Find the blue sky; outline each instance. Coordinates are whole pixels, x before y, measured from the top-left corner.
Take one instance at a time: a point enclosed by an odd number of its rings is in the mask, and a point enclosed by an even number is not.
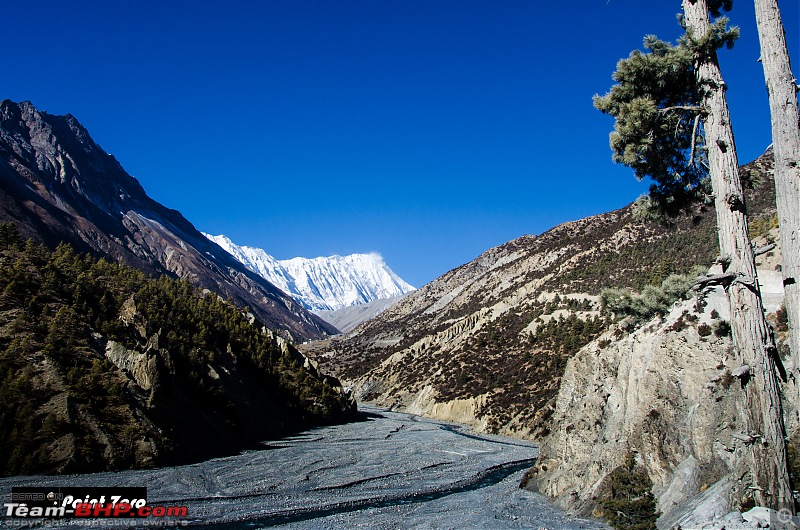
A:
[[[126,1],[37,1],[3,3],[1,98],[28,100],[49,113],[75,115],[103,148],[114,155],[157,201],[179,210],[202,231],[226,234],[237,243],[261,247],[278,259],[377,251],[401,277],[418,287],[492,247],[524,234],[539,234],[556,224],[624,206],[648,188],[625,167],[613,165],[607,139],[614,122],[592,108],[592,95],[608,91],[616,61],[640,46],[646,33],[673,41],[681,33],[674,15],[681,9],[679,1],[603,0],[548,2],[513,0],[401,0]],[[729,16],[743,31],[735,50],[720,52],[741,163],[760,155],[770,142],[768,103],[760,63],[752,3],[739,1]],[[780,0],[793,58],[798,62],[798,0]]]

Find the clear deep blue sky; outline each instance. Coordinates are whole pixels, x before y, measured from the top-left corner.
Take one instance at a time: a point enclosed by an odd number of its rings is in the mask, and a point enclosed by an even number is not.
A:
[[[376,251],[405,279],[418,287],[494,246],[519,236],[540,233],[556,224],[625,206],[646,189],[627,168],[611,163],[608,136],[614,121],[592,108],[592,95],[608,91],[616,61],[638,47],[647,33],[672,41],[681,33],[675,18],[680,1],[582,0],[568,2],[523,0],[438,0],[88,1],[5,1],[2,8],[0,99],[29,100],[50,114],[74,114],[103,148],[114,155],[157,201],[179,210],[202,231],[229,235],[236,243],[262,247],[279,259]],[[770,142],[768,103],[760,63],[752,3],[739,0],[730,16],[743,32],[735,50],[720,52],[741,163],[760,155]],[[798,64],[798,0],[780,0],[794,61]]]

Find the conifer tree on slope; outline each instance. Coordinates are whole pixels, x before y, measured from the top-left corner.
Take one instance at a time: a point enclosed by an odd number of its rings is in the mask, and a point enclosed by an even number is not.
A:
[[[693,201],[714,198],[723,275],[715,279],[725,285],[730,304],[735,367],[748,367],[742,378],[737,436],[729,442],[735,446],[737,461],[729,504],[735,509],[750,496],[759,505],[794,510],[786,463],[786,451],[781,407],[774,365],[775,345],[765,319],[756,274],[753,249],[748,235],[746,214],[724,84],[717,60],[717,50],[723,46],[731,47],[738,36],[738,29],[727,30],[727,20],[721,19],[711,25],[709,10],[730,9],[731,0],[683,0],[684,16],[680,19],[687,33],[675,47],[652,36],[645,37],[645,46],[650,53],[633,52],[630,57],[619,62],[613,77],[617,83],[605,97],[595,96],[595,107],[616,118],[615,130],[611,135],[612,159],[631,167],[638,178],[650,177],[653,181],[650,192],[651,205],[670,216],[690,207]]]
[[[790,372],[794,375],[796,384],[800,389],[800,282],[800,210],[800,113],[798,109],[797,80],[792,74],[784,29],[777,0],[755,0],[754,4],[761,51],[761,57],[769,98],[771,116],[774,157],[774,176],[782,251],[782,270],[789,329],[789,341],[792,357]]]

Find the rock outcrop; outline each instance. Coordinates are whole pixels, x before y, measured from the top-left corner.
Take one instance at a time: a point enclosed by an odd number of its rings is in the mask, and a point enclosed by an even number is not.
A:
[[[609,473],[620,464],[629,451],[635,452],[651,478],[661,514],[660,528],[690,527],[698,509],[704,522],[727,515],[728,493],[733,482],[734,448],[748,441],[737,421],[737,398],[746,370],[733,362],[732,345],[728,331],[729,307],[725,292],[718,286],[700,299],[677,303],[666,317],[653,320],[633,332],[622,323],[582,349],[568,362],[555,403],[550,433],[542,439],[541,454],[527,487],[554,498],[559,506],[571,512],[589,514],[596,506],[596,499],[603,493]],[[760,259],[759,277],[766,308],[773,322],[782,302],[781,276],[772,265],[779,260],[779,248]],[[785,416],[789,433],[797,433],[797,404],[794,390],[784,392]],[[776,229],[769,236],[778,240]]]

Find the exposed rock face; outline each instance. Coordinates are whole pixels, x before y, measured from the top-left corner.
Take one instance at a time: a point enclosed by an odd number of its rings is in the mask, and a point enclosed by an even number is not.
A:
[[[123,371],[129,373],[138,386],[143,390],[150,391],[154,386],[157,377],[155,356],[146,351],[142,352],[127,349],[124,345],[113,340],[109,340],[106,345],[105,356],[118,368]]]
[[[127,174],[117,161],[98,146],[73,116],[53,116],[37,110],[30,102],[16,103],[6,100],[0,103],[0,221],[13,221],[21,234],[52,246],[62,241],[69,242],[79,250],[114,259],[148,272],[173,275],[232,298],[239,306],[249,306],[261,321],[297,340],[320,338],[337,332],[335,328],[304,309],[288,296],[262,278],[248,270],[217,245],[209,241],[178,212],[165,207],[148,197],[136,179]]]
[[[693,300],[678,305],[663,322],[654,322],[616,341],[612,330],[599,339],[609,344],[602,348],[595,342],[584,348],[568,362],[556,402],[551,432],[543,441],[542,453],[533,482],[539,491],[557,499],[560,505],[572,510],[591,509],[604,478],[620,464],[629,450],[637,450],[661,496],[660,508],[664,513],[701,489],[713,484],[731,469],[733,435],[738,432],[732,395],[738,382],[729,373],[735,368],[727,357],[731,344],[729,337],[699,336],[698,324],[715,324],[708,316],[712,310],[721,313],[726,304],[723,296],[716,296],[699,316],[693,310]],[[701,319],[696,323],[686,322],[685,312]]]
[[[724,291],[719,286],[707,294],[699,309],[693,299],[677,304],[664,319],[657,319],[629,334],[623,324],[580,350],[567,364],[551,420],[552,430],[542,441],[541,454],[528,487],[554,498],[559,506],[572,512],[590,513],[609,473],[621,463],[627,451],[635,451],[652,479],[662,517],[658,526],[669,528],[676,526],[691,527],[692,513],[702,501],[705,521],[727,514],[727,492],[731,486],[735,445],[746,443],[746,437],[737,423],[736,400],[746,368],[735,365],[730,337],[723,328],[729,317],[729,305]],[[773,319],[782,302],[780,274],[766,267],[779,259],[780,246],[773,253],[759,258],[759,278],[766,309]],[[796,392],[783,392],[788,433],[798,431]],[[779,242],[776,229],[769,236]],[[710,490],[701,500],[698,493]]]

